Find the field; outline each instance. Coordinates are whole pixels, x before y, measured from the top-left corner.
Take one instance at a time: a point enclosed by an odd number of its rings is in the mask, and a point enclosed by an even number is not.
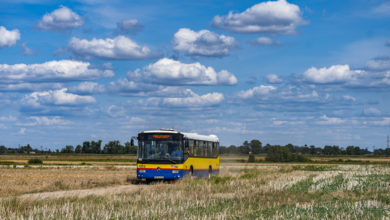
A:
[[[276,219],[387,219],[390,215],[390,167],[386,164],[302,164],[238,163],[245,158],[238,156],[226,157],[221,160],[221,174],[208,179],[192,179],[188,178],[174,182],[156,182],[151,184],[135,183],[135,166],[119,164],[111,165],[112,160],[129,158],[110,158],[110,164],[99,163],[103,158],[95,156],[95,159],[89,158],[91,165],[41,166],[3,166],[0,171],[0,219],[130,219],[180,219],[184,218],[191,219]],[[15,158],[5,158],[9,161]]]

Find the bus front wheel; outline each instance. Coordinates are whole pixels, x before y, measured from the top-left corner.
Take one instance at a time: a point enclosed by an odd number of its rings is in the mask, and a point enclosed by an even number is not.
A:
[[[192,165],[190,168],[190,176],[193,177],[194,175],[194,170]]]

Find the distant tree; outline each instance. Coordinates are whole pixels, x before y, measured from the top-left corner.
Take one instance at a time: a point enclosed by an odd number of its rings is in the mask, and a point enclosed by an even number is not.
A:
[[[82,151],[84,153],[90,153],[90,142],[89,141],[85,141],[83,142]]]
[[[250,148],[251,148],[253,154],[260,154],[262,150],[262,144],[259,140],[253,139],[255,140],[251,140],[250,144]]]
[[[95,141],[91,141],[90,148],[90,152],[93,153],[99,154],[101,151],[101,146],[102,140],[100,140],[96,142]]]
[[[106,144],[103,149],[103,153],[108,154],[119,154],[124,152],[124,146],[122,146],[118,140],[114,141],[111,141]]]
[[[0,154],[4,154],[7,153],[7,148],[5,146],[1,145],[0,148]]]
[[[82,146],[81,145],[77,145],[75,149],[75,153],[82,153]]]
[[[293,153],[291,153],[288,146],[282,146],[276,145],[269,147],[269,148],[267,152],[266,159],[266,161],[275,162],[290,162],[294,161],[299,162],[306,162],[311,160],[305,157],[305,156]]]
[[[65,146],[62,150],[61,148],[61,153],[74,153],[74,147],[72,145],[69,145]]]
[[[125,154],[137,154],[137,146],[132,146],[131,142],[125,142],[124,151]]]
[[[251,152],[251,147],[248,141],[244,141],[243,145],[239,147],[239,152],[242,154],[249,154],[250,150]]]

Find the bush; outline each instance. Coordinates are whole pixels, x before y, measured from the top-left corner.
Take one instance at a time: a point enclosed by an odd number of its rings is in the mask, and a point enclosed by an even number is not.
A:
[[[255,162],[255,156],[253,154],[249,154],[248,162]]]
[[[28,164],[43,164],[42,160],[38,158],[32,158],[28,160]]]
[[[302,155],[291,153],[288,148],[289,147],[275,146],[271,146],[268,150],[267,152],[266,161],[273,162],[307,162],[311,161],[311,160]]]

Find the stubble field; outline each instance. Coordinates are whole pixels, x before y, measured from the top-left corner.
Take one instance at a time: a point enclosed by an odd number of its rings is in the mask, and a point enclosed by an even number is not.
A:
[[[148,219],[234,219],[238,218],[251,219],[308,219],[385,219],[390,217],[390,167],[386,165],[340,165],[296,164],[263,164],[227,163],[222,162],[221,175],[206,179],[192,179],[188,178],[174,182],[158,182],[150,184],[134,184],[135,170],[134,166],[117,166],[53,167],[4,167],[0,169],[0,219]]]

